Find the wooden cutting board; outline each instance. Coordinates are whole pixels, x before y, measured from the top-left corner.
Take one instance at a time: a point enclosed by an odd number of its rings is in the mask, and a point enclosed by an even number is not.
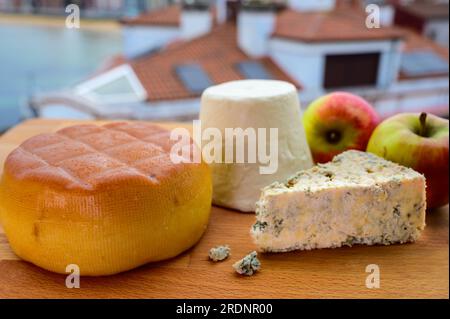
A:
[[[420,239],[413,244],[386,246],[357,246],[350,248],[328,249],[278,254],[259,254],[263,269],[253,277],[243,277],[235,274],[231,267],[232,263],[254,249],[248,230],[254,221],[254,216],[212,206],[212,214],[208,229],[198,244],[190,250],[171,260],[147,265],[125,273],[108,277],[87,278],[81,277],[81,289],[69,289],[65,287],[65,276],[51,273],[18,259],[11,250],[0,226],[0,298],[449,298],[449,285],[448,206],[427,214],[427,227]],[[39,133],[54,131],[75,122],[51,120],[31,120],[20,125],[0,137],[0,163],[2,167],[7,154],[25,139]],[[233,255],[226,261],[219,263],[209,263],[207,256],[209,248],[221,244],[229,244]],[[365,271],[368,264],[377,264],[380,269],[380,289],[366,289],[365,282],[368,275]],[[172,127],[177,124],[173,123],[166,126]]]

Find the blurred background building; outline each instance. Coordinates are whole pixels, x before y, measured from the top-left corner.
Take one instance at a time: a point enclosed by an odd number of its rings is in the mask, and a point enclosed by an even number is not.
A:
[[[423,1],[406,1],[397,0],[392,2],[395,11],[394,22],[397,25],[413,29],[417,32],[426,36],[436,42],[447,47],[449,46],[449,7],[448,0]]]
[[[132,15],[162,7],[167,5],[173,3],[173,0],[0,0],[0,11],[8,12],[23,13],[48,14],[63,14],[65,11],[65,7],[70,4],[75,4],[79,6],[82,11],[84,17],[96,17],[100,18],[111,17],[121,17],[125,15]]]
[[[425,111],[448,117],[449,98],[448,57],[448,1],[426,0],[405,1],[313,0],[243,0],[127,1],[91,1],[81,2],[82,15],[87,16],[88,9],[100,16],[96,8],[114,8],[119,24],[113,47],[120,41],[120,49],[108,54],[104,36],[96,38],[90,46],[82,43],[81,47],[90,49],[78,51],[76,56],[87,61],[92,54],[102,52],[89,66],[90,71],[63,86],[28,91],[26,107],[36,116],[52,118],[76,118],[80,119],[113,118],[166,120],[185,120],[197,117],[201,92],[208,86],[232,80],[257,78],[289,81],[297,86],[303,107],[319,96],[331,91],[344,90],[359,94],[371,102],[382,116],[409,111],[414,112]],[[380,28],[369,28],[366,24],[367,16],[366,7],[375,3],[380,10]],[[62,10],[61,1],[45,1],[40,2],[53,3]],[[16,1],[16,10],[22,10],[23,1]],[[83,32],[82,28],[71,33]]]

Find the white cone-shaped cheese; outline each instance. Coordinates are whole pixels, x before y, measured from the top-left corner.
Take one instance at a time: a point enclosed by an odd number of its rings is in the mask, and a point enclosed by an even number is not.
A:
[[[202,95],[200,118],[203,134],[207,128],[216,128],[220,130],[223,140],[217,142],[222,144],[223,155],[225,152],[226,128],[239,128],[243,129],[252,128],[257,132],[261,128],[266,128],[266,141],[270,141],[270,128],[278,128],[278,135],[277,170],[272,174],[261,174],[261,167],[266,167],[270,164],[260,162],[260,158],[256,152],[256,163],[248,163],[247,156],[248,139],[245,139],[245,163],[210,163],[213,170],[213,200],[214,204],[231,208],[246,212],[251,212],[255,210],[255,204],[261,193],[261,189],[275,181],[283,181],[299,170],[310,168],[313,164],[311,154],[306,140],[301,118],[301,113],[297,90],[292,84],[280,81],[256,80],[243,80],[230,82],[208,88]],[[269,155],[270,148],[274,149],[274,145],[267,145],[265,154]],[[203,145],[209,141],[203,140]]]

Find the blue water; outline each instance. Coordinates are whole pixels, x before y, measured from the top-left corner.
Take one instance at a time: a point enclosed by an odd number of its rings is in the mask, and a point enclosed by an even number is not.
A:
[[[58,90],[70,86],[85,78],[97,68],[109,57],[122,52],[121,33],[116,31],[109,32],[78,29],[69,29],[56,27],[9,25],[0,24],[0,132],[22,120],[21,109],[26,107],[28,97],[34,93]]]

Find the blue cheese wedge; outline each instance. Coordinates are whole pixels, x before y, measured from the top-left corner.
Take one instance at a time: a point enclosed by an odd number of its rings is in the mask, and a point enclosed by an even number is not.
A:
[[[260,251],[281,252],[296,250],[308,250],[318,248],[332,248],[357,244],[375,245],[412,242],[416,240],[425,226],[425,216],[426,204],[424,176],[411,169],[393,163],[368,153],[357,151],[347,151],[337,156],[330,162],[299,172],[284,183],[274,183],[263,189],[260,199],[256,205],[256,222],[250,231]]]
[[[213,261],[215,262],[224,260],[229,257],[230,253],[230,249],[228,245],[222,245],[224,246],[219,246],[211,248],[209,252],[209,258]]]
[[[242,275],[251,276],[256,272],[260,270],[261,266],[260,262],[257,257],[257,252],[253,251],[242,259],[233,264],[233,267],[237,273]]]

